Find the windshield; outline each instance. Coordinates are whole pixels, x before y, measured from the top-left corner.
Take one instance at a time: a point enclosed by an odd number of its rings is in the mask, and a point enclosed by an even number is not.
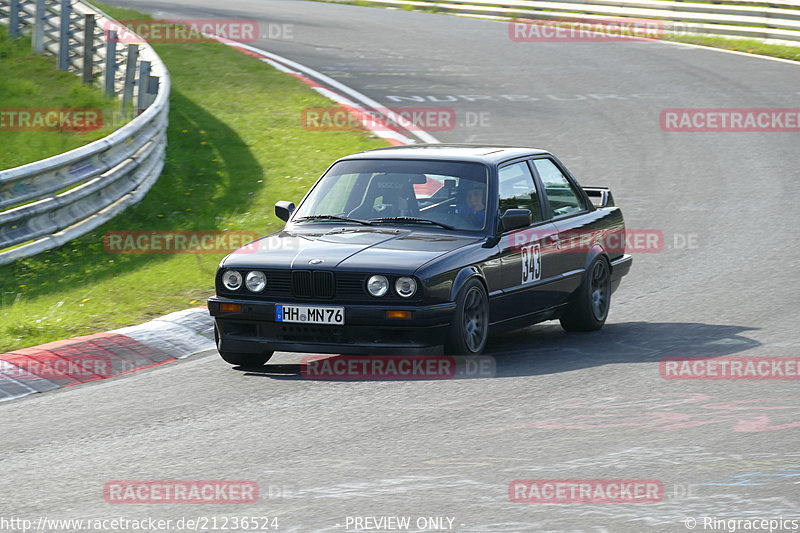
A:
[[[477,163],[434,161],[382,160],[352,160],[336,163],[320,180],[292,218],[293,222],[342,222],[348,219],[375,224],[424,224],[462,230],[481,230],[486,223],[487,167]]]

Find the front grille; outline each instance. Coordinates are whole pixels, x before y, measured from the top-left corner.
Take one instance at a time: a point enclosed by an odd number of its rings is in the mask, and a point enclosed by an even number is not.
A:
[[[333,298],[335,293],[335,288],[334,273],[327,271],[318,271],[296,270],[292,272],[292,292],[295,297],[304,298]]]
[[[367,275],[358,273],[337,273],[336,278],[336,293],[341,298],[370,298],[366,290],[366,283]]]
[[[292,292],[295,297],[310,297],[313,295],[312,276],[310,271],[299,270],[292,272]]]
[[[290,270],[276,270],[274,271],[266,271],[268,282],[266,291],[266,294],[283,296],[284,295],[290,295],[292,292],[292,283]]]
[[[332,272],[324,271],[315,271],[313,274],[313,287],[314,291],[313,295],[316,297],[325,298],[333,298],[334,294],[334,286],[335,288],[334,276]]]

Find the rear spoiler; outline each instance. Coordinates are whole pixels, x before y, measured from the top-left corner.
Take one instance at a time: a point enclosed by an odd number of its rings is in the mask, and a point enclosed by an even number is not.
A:
[[[595,207],[611,207],[615,206],[613,196],[609,188],[605,187],[582,187],[583,189],[589,197]]]

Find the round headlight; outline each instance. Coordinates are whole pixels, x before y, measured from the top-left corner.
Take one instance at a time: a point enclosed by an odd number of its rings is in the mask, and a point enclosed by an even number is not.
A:
[[[396,280],[395,287],[396,292],[402,297],[408,298],[414,295],[417,289],[417,285],[414,279],[410,277],[401,277]]]
[[[369,278],[367,286],[369,293],[374,296],[380,297],[386,294],[389,286],[388,281],[386,277],[381,275],[374,275]]]
[[[241,274],[237,271],[229,270],[224,273],[222,277],[222,281],[225,287],[229,290],[233,291],[237,290],[241,287],[242,283],[242,278]]]
[[[245,279],[245,284],[248,289],[252,292],[259,292],[263,291],[266,286],[267,282],[266,276],[263,272],[257,271],[249,271]]]

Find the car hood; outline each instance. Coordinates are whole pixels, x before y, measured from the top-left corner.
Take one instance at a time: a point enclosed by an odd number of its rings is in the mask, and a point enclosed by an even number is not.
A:
[[[362,228],[342,227],[333,227],[322,229],[285,230],[262,238],[228,255],[222,264],[227,268],[307,268],[358,271],[377,271],[389,273],[411,273],[422,265],[446,253],[482,239],[483,237],[408,229],[367,227]]]

